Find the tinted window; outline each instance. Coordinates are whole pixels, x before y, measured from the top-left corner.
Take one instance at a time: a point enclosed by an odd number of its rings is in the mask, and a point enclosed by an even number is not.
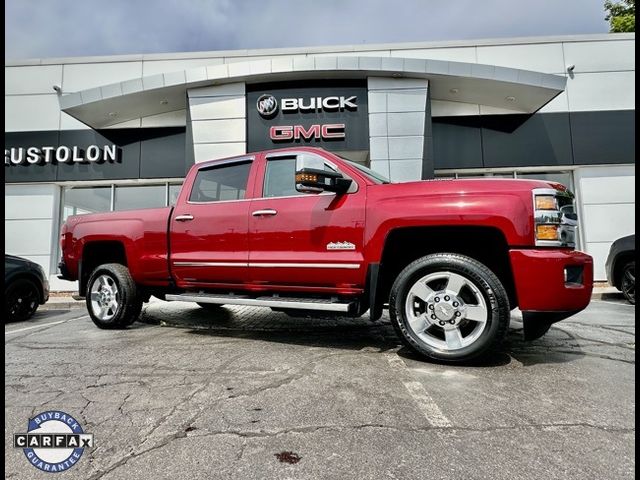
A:
[[[246,163],[215,167],[199,170],[196,177],[189,199],[194,202],[207,202],[244,199],[245,195],[248,177],[251,166],[250,162]]]
[[[266,168],[264,184],[264,197],[275,197],[299,195],[305,194],[297,191],[295,187],[295,178],[296,158],[283,159],[269,160]]]

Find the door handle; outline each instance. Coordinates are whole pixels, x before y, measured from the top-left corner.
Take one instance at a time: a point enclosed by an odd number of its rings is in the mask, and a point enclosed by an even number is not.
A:
[[[175,220],[178,221],[182,222],[189,221],[193,220],[194,217],[192,215],[188,214],[183,214],[185,215],[179,215],[175,217]]]
[[[272,216],[277,214],[277,211],[273,209],[265,209],[263,210],[257,210],[253,212],[252,213],[253,216]]]

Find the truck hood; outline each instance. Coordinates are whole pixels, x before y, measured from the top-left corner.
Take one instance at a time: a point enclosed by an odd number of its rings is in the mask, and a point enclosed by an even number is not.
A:
[[[537,188],[550,188],[563,191],[567,190],[565,186],[558,183],[540,180],[509,179],[503,178],[479,178],[477,179],[438,179],[376,185],[372,188],[384,189],[386,195],[395,195],[394,190],[400,196],[425,195],[462,195],[492,193],[517,193],[528,192]]]

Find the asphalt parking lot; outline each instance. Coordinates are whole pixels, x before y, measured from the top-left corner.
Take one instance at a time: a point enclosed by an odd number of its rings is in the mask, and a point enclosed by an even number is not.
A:
[[[46,474],[30,466],[22,450],[12,448],[12,434],[26,430],[28,418],[44,410],[61,410],[77,417],[96,443],[63,478],[104,479],[162,478],[395,479],[624,479],[635,477],[635,308],[615,298],[593,301],[586,311],[555,325],[545,337],[529,344],[520,339],[522,323],[514,313],[508,339],[502,351],[478,363],[458,367],[423,361],[401,347],[386,316],[374,324],[365,318],[353,320],[298,319],[260,308],[226,307],[213,315],[190,303],[152,303],[145,307],[140,320],[126,331],[102,331],[93,326],[83,309],[39,311],[31,321],[5,325],[5,478],[43,478]]]

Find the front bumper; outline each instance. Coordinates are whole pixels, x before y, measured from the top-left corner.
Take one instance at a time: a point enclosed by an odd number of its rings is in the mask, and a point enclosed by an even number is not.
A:
[[[548,313],[550,318],[557,317],[560,312],[572,314],[576,313],[583,309],[589,304],[593,287],[593,262],[592,257],[582,252],[562,249],[514,249],[509,252],[519,309],[524,312],[531,312]]]
[[[43,293],[42,298],[40,304],[44,304],[48,301],[50,293],[50,285],[48,280],[45,276],[45,278],[43,278]]]
[[[59,279],[73,281],[71,280],[76,280],[71,277],[71,276],[69,271],[64,262],[65,261],[60,261],[58,264],[58,268],[61,274],[57,276]]]

